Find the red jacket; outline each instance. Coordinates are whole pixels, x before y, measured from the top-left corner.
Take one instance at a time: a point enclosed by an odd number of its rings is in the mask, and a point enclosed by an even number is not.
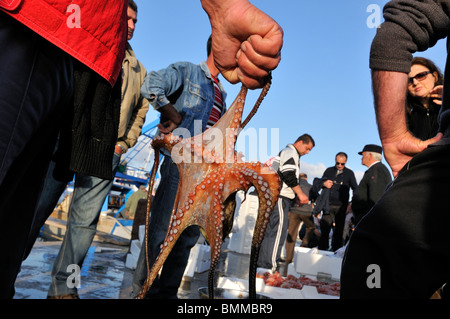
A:
[[[123,0],[12,0],[0,0],[0,9],[7,13],[90,68],[104,78],[112,85],[117,80],[125,53],[127,29],[127,11],[128,1]]]

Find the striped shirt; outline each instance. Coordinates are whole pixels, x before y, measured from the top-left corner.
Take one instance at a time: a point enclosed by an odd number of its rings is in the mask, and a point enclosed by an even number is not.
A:
[[[207,129],[211,127],[220,119],[223,109],[223,101],[222,94],[219,87],[218,83],[219,83],[218,79],[211,75],[214,85],[215,97],[213,107],[211,111],[209,119],[207,123],[206,128]]]
[[[277,171],[280,176],[282,183],[282,187],[279,195],[286,197],[294,200],[296,193],[291,189],[299,184],[300,164],[300,155],[298,151],[293,144],[288,144],[275,158],[272,164],[272,168]]]

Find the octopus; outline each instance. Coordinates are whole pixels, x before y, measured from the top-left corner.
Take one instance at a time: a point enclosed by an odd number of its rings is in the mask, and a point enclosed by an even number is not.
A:
[[[155,151],[155,159],[148,189],[152,189],[159,160],[160,148],[168,150],[179,171],[180,179],[168,229],[159,254],[151,268],[147,258],[147,277],[137,298],[143,299],[182,232],[189,226],[198,225],[203,235],[210,246],[211,260],[208,276],[208,291],[210,300],[214,298],[214,272],[218,263],[223,242],[231,230],[236,206],[235,196],[238,191],[247,191],[253,186],[257,192],[259,205],[251,246],[249,273],[249,299],[256,299],[256,265],[260,248],[270,216],[278,198],[280,190],[280,180],[278,174],[270,167],[258,162],[245,162],[235,148],[238,135],[256,112],[270,87],[270,76],[253,108],[244,122],[241,122],[248,89],[243,86],[231,106],[215,125],[198,135],[188,138],[183,138],[171,133],[158,136],[154,138],[151,145]],[[149,192],[146,221],[145,246],[148,250],[148,230],[151,201],[151,192]]]

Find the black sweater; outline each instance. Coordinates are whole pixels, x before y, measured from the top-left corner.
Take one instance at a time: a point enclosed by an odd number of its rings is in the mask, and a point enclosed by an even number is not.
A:
[[[60,179],[64,176],[66,178],[75,172],[106,179],[113,179],[112,166],[115,145],[117,141],[121,99],[121,80],[117,81],[114,87],[101,77],[80,63],[74,61],[74,93],[73,102],[62,125],[60,136],[59,148],[55,159],[56,165],[56,173]]]
[[[436,136],[439,130],[438,115],[440,110],[440,106],[430,101],[430,104],[428,110],[419,103],[413,104],[411,111],[407,115],[407,122],[408,128],[414,136],[422,140],[426,140]]]

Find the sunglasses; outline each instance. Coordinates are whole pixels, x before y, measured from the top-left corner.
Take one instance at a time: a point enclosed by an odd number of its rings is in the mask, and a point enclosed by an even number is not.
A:
[[[346,163],[342,163],[336,162],[336,165],[340,165],[345,166]]]
[[[416,79],[419,81],[422,81],[426,79],[427,75],[433,73],[430,71],[424,71],[419,73],[413,77],[409,77],[408,82],[408,84],[412,84],[415,78]]]

